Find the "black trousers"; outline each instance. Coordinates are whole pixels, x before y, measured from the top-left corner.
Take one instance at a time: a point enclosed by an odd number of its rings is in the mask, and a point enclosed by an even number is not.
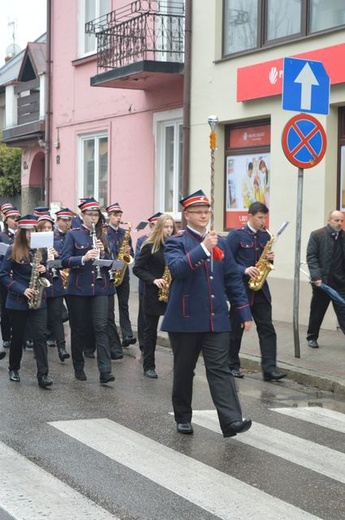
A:
[[[86,341],[87,328],[85,326],[85,321],[91,316],[95,339],[97,354],[97,362],[100,373],[111,373],[111,362],[109,340],[107,330],[108,304],[108,296],[84,296],[68,295],[70,317],[71,337],[71,350],[73,366],[76,371],[84,369],[84,361],[83,352]]]
[[[115,321],[114,306],[115,308],[114,301],[114,295],[108,295],[108,308],[107,327],[109,339],[110,349],[111,354],[116,355],[114,356],[119,356],[123,355],[123,351],[120,339]]]
[[[269,373],[276,370],[277,340],[276,333],[272,321],[272,306],[263,296],[258,302],[251,306],[252,315],[255,322],[258,335],[261,354],[261,365],[264,373]],[[243,333],[242,325],[235,310],[231,307],[230,312],[230,320],[231,328],[229,348],[229,363],[231,369],[240,369],[240,360],[239,355]]]
[[[22,311],[10,310],[10,316],[12,327],[12,334],[9,357],[9,370],[20,370],[23,349],[22,347],[27,323],[30,322],[32,331],[34,346],[34,350],[37,368],[37,378],[39,379],[44,375],[48,375],[48,369],[47,348],[46,344],[47,338],[46,326],[47,322],[47,308],[42,309]]]
[[[202,352],[206,370],[206,374],[212,398],[217,411],[221,428],[224,432],[231,422],[242,420],[242,413],[233,376],[231,375],[228,360],[229,333],[176,333],[170,332],[169,336],[173,351],[174,359],[174,369],[172,398],[175,420],[180,423],[190,422],[192,417],[192,400],[194,371],[200,352]]]
[[[7,288],[2,284],[0,284],[1,309],[1,332],[2,340],[5,341],[10,341],[11,337],[11,326],[9,310],[6,308]]]
[[[144,342],[145,320],[145,316],[143,302],[144,294],[139,292],[138,294],[139,300],[139,305],[137,321],[137,330],[139,346],[140,350],[143,351],[144,349]]]
[[[48,324],[51,334],[52,338],[56,341],[58,348],[65,348],[65,336],[63,322],[63,313],[64,309],[63,297],[47,298]]]
[[[155,369],[155,353],[157,338],[157,331],[160,315],[153,315],[145,313],[145,323],[144,338],[143,361],[143,367],[144,371],[151,369]]]
[[[129,279],[125,278],[121,285],[116,288],[116,293],[118,301],[119,314],[119,318],[122,338],[123,339],[129,336],[133,336],[132,328],[129,316],[129,306],[128,301],[129,303],[130,288]]]
[[[332,300],[330,296],[324,291],[318,287],[312,286],[312,290],[313,292],[310,307],[310,313],[307,334],[307,340],[318,340],[320,329],[326,312],[330,303],[332,303],[339,325],[343,333],[345,334],[345,305]],[[339,291],[338,289],[339,294],[345,299],[345,291]]]

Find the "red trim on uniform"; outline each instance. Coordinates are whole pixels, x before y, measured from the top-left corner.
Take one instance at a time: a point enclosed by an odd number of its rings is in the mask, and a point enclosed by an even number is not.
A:
[[[89,210],[100,210],[100,207],[98,203],[96,202],[87,202],[79,206],[80,210],[83,212]]]
[[[118,204],[114,204],[112,205],[111,205],[107,208],[106,209],[107,213],[115,212],[119,212],[123,213],[123,212],[121,208]]]
[[[188,262],[192,270],[193,270],[195,269],[191,262],[190,257],[190,255],[188,251],[187,254],[186,254]]]

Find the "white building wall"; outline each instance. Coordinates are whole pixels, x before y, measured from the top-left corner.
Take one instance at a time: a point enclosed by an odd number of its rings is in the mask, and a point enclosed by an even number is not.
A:
[[[274,233],[283,221],[288,220],[290,224],[276,245],[276,269],[270,275],[270,283],[273,299],[274,318],[283,321],[292,321],[293,303],[293,284],[295,260],[295,237],[298,169],[287,161],[282,149],[281,138],[284,126],[296,113],[281,109],[281,95],[243,102],[237,102],[237,69],[243,67],[334,45],[343,42],[343,32],[338,32],[276,47],[231,59],[221,60],[222,32],[222,0],[211,1],[203,0],[193,4],[192,77],[190,191],[202,188],[206,193],[210,193],[210,157],[208,115],[216,114],[220,122],[217,128],[218,144],[215,163],[215,224],[217,231],[223,232],[225,173],[224,148],[224,128],[225,124],[271,118],[271,181],[270,204],[270,229]],[[337,174],[338,106],[345,105],[345,93],[344,84],[331,87],[331,107],[329,117],[315,115],[325,128],[328,140],[326,156],[319,165],[304,171],[304,180],[301,257],[304,261],[307,242],[311,231],[325,224],[329,212],[337,207]],[[306,277],[301,274],[300,309],[300,323],[307,324],[311,291]],[[324,326],[332,329],[336,327],[334,313],[328,313]]]

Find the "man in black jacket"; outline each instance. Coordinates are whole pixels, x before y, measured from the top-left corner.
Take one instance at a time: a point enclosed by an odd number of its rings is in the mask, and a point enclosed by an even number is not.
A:
[[[328,224],[323,228],[313,231],[310,236],[307,248],[307,261],[309,269],[313,293],[310,308],[310,314],[307,335],[308,346],[312,348],[318,348],[318,338],[321,325],[331,299],[328,293],[320,288],[322,282],[334,289],[345,299],[345,234],[342,228],[344,221],[344,217],[341,211],[334,210],[330,214],[328,220]],[[345,335],[345,305],[334,300],[332,300],[333,307],[337,317],[339,325]]]

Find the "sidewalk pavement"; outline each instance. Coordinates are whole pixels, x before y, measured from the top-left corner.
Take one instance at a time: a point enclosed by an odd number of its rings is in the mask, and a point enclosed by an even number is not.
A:
[[[277,334],[277,358],[279,368],[287,372],[287,377],[295,382],[316,387],[323,390],[345,395],[345,335],[340,331],[333,331],[322,329],[318,341],[320,349],[313,349],[307,346],[306,337],[306,326],[299,326],[300,345],[300,358],[295,358],[294,336],[292,323],[274,321]],[[244,334],[241,349],[241,369],[246,373],[261,371],[260,362],[260,352],[258,338],[256,331],[255,324],[253,324],[252,330]],[[134,334],[137,330],[138,295],[135,283],[131,283],[131,291],[129,304],[131,320]],[[159,331],[157,343],[161,346],[170,347],[167,333]],[[117,306],[114,314],[118,317]]]

